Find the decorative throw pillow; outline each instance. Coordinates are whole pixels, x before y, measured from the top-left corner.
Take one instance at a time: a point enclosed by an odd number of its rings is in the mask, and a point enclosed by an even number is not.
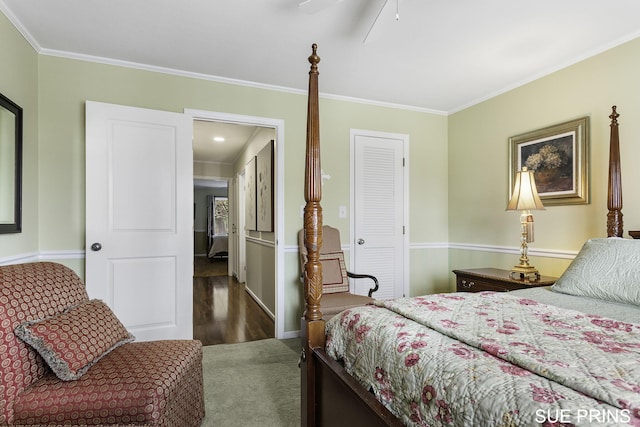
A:
[[[349,292],[349,283],[344,260],[344,254],[341,252],[331,252],[329,253],[320,254],[319,259],[322,265],[323,285],[323,293],[327,293]]]
[[[69,308],[62,313],[45,319],[24,322],[15,328],[16,335],[36,350],[60,379],[66,381],[78,379],[94,364],[105,355],[122,344],[133,341],[134,337],[126,329],[106,304],[99,300],[90,300]]]
[[[600,238],[588,240],[564,273],[552,287],[553,291],[567,294],[590,297],[610,301],[632,304],[640,306],[640,240],[616,238]]]

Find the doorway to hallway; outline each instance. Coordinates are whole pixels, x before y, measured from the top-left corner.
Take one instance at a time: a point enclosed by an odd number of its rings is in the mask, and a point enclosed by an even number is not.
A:
[[[284,337],[284,285],[283,281],[284,261],[283,246],[278,243],[283,241],[284,220],[283,215],[284,208],[283,195],[284,125],[281,120],[196,110],[185,110],[186,114],[191,116],[194,121],[216,123],[228,125],[254,126],[261,135],[256,135],[254,139],[259,140],[266,130],[270,130],[273,147],[273,228],[272,232],[256,231],[246,228],[241,221],[244,198],[236,195],[237,191],[246,186],[246,168],[262,148],[254,144],[244,149],[236,158],[231,168],[225,176],[228,180],[230,187],[228,192],[230,212],[229,223],[229,258],[235,257],[244,242],[246,259],[252,261],[246,263],[246,268],[237,273],[244,273],[247,292],[268,315],[273,323],[272,336]],[[231,243],[236,240],[232,235],[235,231],[239,237],[237,246]],[[194,176],[198,176],[199,167],[194,162]],[[230,271],[233,276],[234,260],[230,259]],[[222,166],[218,165],[221,171]]]

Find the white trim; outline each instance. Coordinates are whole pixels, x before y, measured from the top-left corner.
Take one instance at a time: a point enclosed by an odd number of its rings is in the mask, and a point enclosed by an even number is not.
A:
[[[275,321],[275,316],[253,292],[252,290],[245,285],[244,286],[245,291],[252,297],[252,298],[267,314],[271,319]]]
[[[354,168],[355,160],[355,139],[356,135],[378,138],[402,140],[404,161],[403,174],[403,222],[404,226],[403,243],[403,255],[404,259],[403,272],[403,294],[408,296],[410,292],[409,235],[410,231],[409,226],[409,161],[410,158],[409,153],[410,136],[407,134],[393,133],[350,128],[350,161],[349,165],[350,181],[350,231],[349,250],[353,250],[353,244],[355,240],[355,218],[354,214],[355,198],[355,172]],[[349,258],[350,265],[353,267],[353,259]]]
[[[43,260],[51,260],[74,259],[84,259],[86,251],[82,250],[63,250],[59,251],[41,251],[38,255],[38,259]]]
[[[395,109],[411,111],[445,116],[449,116],[449,112],[427,108],[393,103],[387,102],[370,100],[339,95],[336,95],[324,93],[319,93],[320,98],[337,100],[340,101],[370,105]]]
[[[60,260],[75,259],[80,260],[85,258],[85,250],[62,250],[60,251],[48,251],[36,252],[21,254],[17,254],[1,258],[0,259],[0,265],[17,264],[21,263],[34,262],[49,260]]]
[[[449,249],[476,251],[497,253],[514,254],[520,254],[520,247],[511,247],[463,243],[449,243]],[[529,256],[536,256],[549,258],[572,259],[577,255],[578,251],[571,251],[555,249],[535,249],[529,248],[528,253]]]
[[[423,242],[419,243],[409,243],[409,250],[424,250],[443,249],[448,250],[450,249],[476,251],[493,253],[520,254],[520,247],[486,245],[466,243],[432,242]],[[534,256],[550,258],[567,259],[573,259],[577,255],[578,251],[572,251],[556,249],[535,249],[529,248],[528,254]],[[298,246],[290,245],[284,248],[286,253],[298,253]],[[350,250],[349,246],[343,244],[342,249],[345,253]]]
[[[300,248],[296,245],[286,245],[284,249],[285,253],[298,253]],[[342,244],[340,249],[344,252],[348,252],[352,248],[347,244]]]
[[[0,1],[0,10],[33,48],[37,53],[41,53],[42,49],[37,41],[26,28],[13,12],[9,8],[4,1]]]
[[[426,243],[410,243],[408,247],[412,250],[417,249],[449,249],[450,247],[449,243],[447,242],[430,242]]]
[[[419,242],[409,244],[409,250],[434,249],[449,249],[479,251],[485,252],[515,254],[520,253],[520,247],[487,245],[480,244],[464,243],[436,242]],[[27,260],[27,262],[32,260],[55,259],[85,259],[85,251],[81,250],[63,250],[61,251],[52,251],[36,252],[12,255],[0,259],[0,264],[12,263],[11,261]],[[535,249],[529,248],[528,254],[536,256],[553,258],[572,259],[577,255],[578,251],[574,251],[555,249]],[[275,247],[274,242],[248,237],[245,239],[266,246]],[[299,249],[297,245],[282,245],[283,252],[288,253],[298,253]],[[351,249],[349,245],[342,245],[341,249],[346,253]]]
[[[488,245],[468,243],[434,242],[426,242],[422,243],[412,243],[409,245],[411,250],[432,249],[449,249],[475,251],[491,253],[501,253],[513,255],[520,255],[520,247]],[[557,249],[541,249],[529,248],[527,255],[547,258],[566,259],[573,259],[577,255],[578,251],[573,251]]]
[[[251,243],[253,243],[264,247],[275,248],[276,244],[272,241],[261,239],[254,237],[250,236],[246,236],[245,238],[246,242]]]
[[[274,182],[275,187],[274,226],[275,242],[270,242],[275,248],[275,271],[276,293],[275,334],[276,338],[284,337],[285,319],[285,290],[284,243],[284,211],[285,202],[284,179],[285,127],[284,120],[280,119],[243,115],[192,109],[184,109],[184,113],[191,116],[194,120],[199,119],[210,120],[236,124],[252,125],[271,128],[275,129],[276,134],[274,152]],[[245,241],[249,241],[248,235]]]
[[[201,160],[197,160],[193,163],[202,164],[212,165],[221,166],[219,165],[226,166],[233,166],[233,162],[223,162],[217,161]]]
[[[234,179],[235,184],[234,195],[236,197],[235,204],[235,212],[233,216],[236,226],[236,236],[234,239],[237,246],[235,254],[237,257],[234,261],[234,270],[237,280],[241,283],[246,282],[246,232],[245,228],[246,218],[246,204],[245,181],[245,168],[239,171]]]
[[[299,247],[296,245],[286,245],[284,248],[284,252],[287,253],[298,253],[299,251]]]
[[[300,330],[296,330],[294,331],[289,331],[284,333],[281,339],[285,339],[300,338]]]
[[[23,263],[38,261],[40,259],[38,253],[28,253],[26,254],[19,254],[0,258],[0,265],[16,264]]]

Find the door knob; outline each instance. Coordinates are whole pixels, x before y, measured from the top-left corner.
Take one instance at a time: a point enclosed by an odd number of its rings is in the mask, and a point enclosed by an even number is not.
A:
[[[94,251],[100,251],[102,249],[102,245],[101,244],[96,242],[91,245],[91,250]]]
[[[364,239],[360,238],[357,241],[357,242],[359,245],[363,245],[365,243]]]

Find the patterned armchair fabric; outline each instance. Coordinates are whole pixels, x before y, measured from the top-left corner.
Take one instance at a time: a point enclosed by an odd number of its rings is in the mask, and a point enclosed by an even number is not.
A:
[[[0,381],[0,425],[98,425],[199,426],[204,416],[204,407],[202,373],[202,347],[199,341],[181,340],[129,343],[119,346],[102,358],[77,380],[63,381],[56,376],[36,351],[17,337],[13,331],[19,324],[58,315],[70,307],[89,301],[84,285],[72,270],[59,264],[43,262],[0,267],[0,363],[2,367]]]

